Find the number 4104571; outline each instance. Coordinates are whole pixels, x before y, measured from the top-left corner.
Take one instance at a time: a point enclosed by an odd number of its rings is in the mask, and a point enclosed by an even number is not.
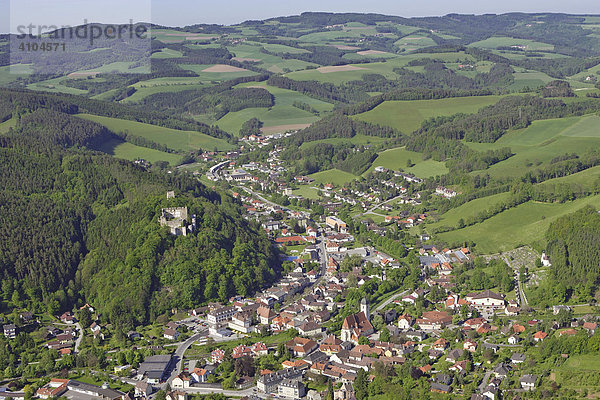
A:
[[[45,42],[41,43],[29,42],[22,42],[18,47],[20,51],[27,52],[45,51],[47,52],[66,51],[66,43],[55,43]]]

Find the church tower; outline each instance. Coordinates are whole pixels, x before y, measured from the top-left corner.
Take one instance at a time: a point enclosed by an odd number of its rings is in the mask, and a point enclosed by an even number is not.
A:
[[[368,302],[367,302],[366,298],[364,298],[361,300],[360,307],[360,311],[363,312],[367,319],[368,320],[370,319],[369,306]]]

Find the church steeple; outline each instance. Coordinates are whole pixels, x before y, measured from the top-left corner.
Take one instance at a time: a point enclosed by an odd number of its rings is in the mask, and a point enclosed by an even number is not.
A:
[[[360,303],[360,311],[364,313],[367,319],[370,319],[369,305],[366,298],[363,298]]]

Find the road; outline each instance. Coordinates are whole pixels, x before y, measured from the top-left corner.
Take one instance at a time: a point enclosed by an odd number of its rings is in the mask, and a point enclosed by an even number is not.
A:
[[[483,378],[481,383],[478,387],[479,391],[482,392],[486,388],[490,377],[493,372],[493,371],[490,370],[485,373],[484,378]]]
[[[179,389],[188,393],[199,394],[204,394],[217,393],[222,394],[227,397],[231,397],[238,398],[246,396],[255,395],[262,398],[267,398],[268,395],[261,393],[257,391],[255,386],[250,387],[250,388],[242,390],[225,390],[221,388],[215,387],[192,387],[183,389]]]
[[[384,216],[384,215],[373,212],[383,205],[389,202],[391,202],[400,198],[404,196],[405,195],[400,195],[380,203],[374,206],[363,213],[355,215],[358,217],[362,216],[366,214],[372,214],[380,216]]]
[[[388,299],[386,300],[375,309],[375,311],[380,311],[382,310],[388,305],[396,299],[405,295],[409,292],[409,290],[405,290],[405,291],[396,294],[392,296]]]
[[[206,335],[203,333],[197,333],[192,336],[187,340],[179,345],[173,355],[173,359],[174,359],[176,363],[176,367],[172,371],[170,376],[166,383],[162,385],[163,390],[168,383],[169,385],[174,378],[181,373],[182,368],[183,364],[183,359],[185,351],[197,340]]]
[[[266,199],[261,195],[249,188],[242,186],[235,186],[241,190],[244,190],[248,192],[263,202],[268,204],[274,207],[280,207],[285,210],[285,207],[273,202]]]
[[[79,322],[75,322],[77,323],[75,325],[78,331],[78,336],[76,340],[74,349],[74,353],[77,353],[84,335],[84,331],[83,331],[82,327]]]

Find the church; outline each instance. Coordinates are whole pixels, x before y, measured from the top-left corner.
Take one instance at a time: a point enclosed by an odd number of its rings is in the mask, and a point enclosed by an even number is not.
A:
[[[370,316],[368,303],[365,297],[360,302],[360,312],[348,316],[344,319],[341,331],[341,337],[342,341],[349,341],[358,344],[359,336],[367,336],[374,333],[374,329],[369,320]]]

